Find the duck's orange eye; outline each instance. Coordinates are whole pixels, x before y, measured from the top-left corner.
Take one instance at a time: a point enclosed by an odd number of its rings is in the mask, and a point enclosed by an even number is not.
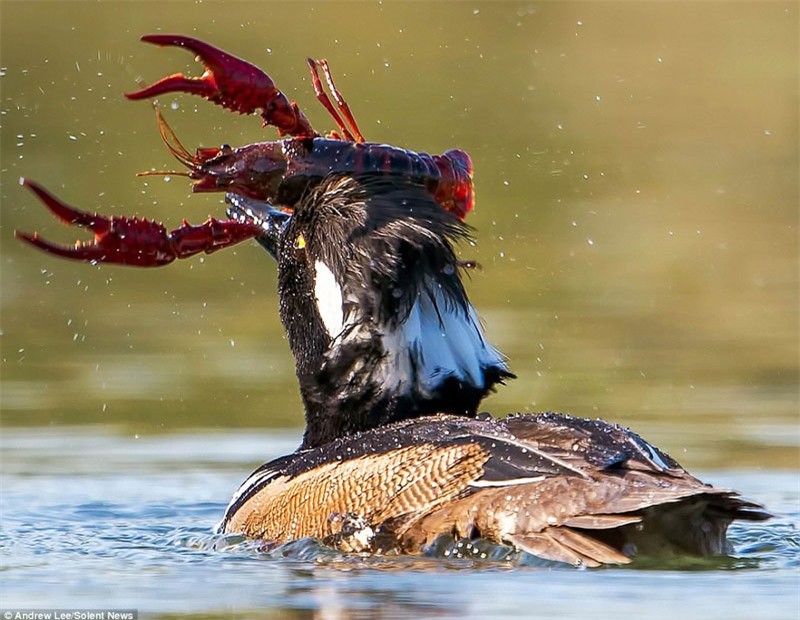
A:
[[[301,261],[306,260],[306,242],[304,237],[301,232],[296,238],[293,247],[293,254],[296,260]]]

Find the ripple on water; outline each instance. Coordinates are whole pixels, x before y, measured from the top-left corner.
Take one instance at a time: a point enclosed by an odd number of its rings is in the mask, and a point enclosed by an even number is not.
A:
[[[278,546],[212,533],[234,488],[261,459],[286,450],[287,436],[280,435],[273,446],[265,436],[256,441],[226,434],[130,439],[112,434],[79,437],[36,429],[32,431],[5,431],[0,440],[3,455],[0,546],[3,577],[0,590],[4,605],[66,607],[108,606],[141,608],[159,612],[211,612],[222,609],[326,610],[334,599],[340,611],[393,607],[397,616],[504,617],[530,609],[530,592],[537,591],[537,608],[564,616],[563,601],[570,600],[570,614],[591,614],[598,603],[622,616],[636,612],[635,602],[644,596],[673,615],[677,605],[681,617],[708,617],[722,609],[742,618],[747,605],[759,604],[760,617],[785,617],[789,605],[796,605],[800,510],[796,472],[729,472],[707,476],[710,482],[740,489],[778,515],[771,522],[735,524],[730,531],[735,557],[704,560],[641,559],[624,569],[580,570],[540,560],[484,540],[437,540],[424,555],[414,557],[348,555],[307,539]],[[49,446],[44,459],[32,448],[42,439]],[[577,586],[584,593],[579,601],[571,594]],[[215,446],[214,458],[209,457],[209,444]]]
[[[347,554],[327,546],[311,537],[279,545],[248,539],[240,535],[178,530],[172,530],[161,540],[165,548],[180,547],[199,551],[250,556],[255,559],[276,561],[287,560],[320,564],[358,566],[373,568],[410,568],[422,570],[439,567],[455,568],[530,567],[565,569],[573,568],[562,563],[545,560],[517,550],[510,546],[483,539],[453,539],[447,536],[440,537],[417,556],[403,556],[395,554]],[[798,553],[800,546],[800,535],[794,525],[787,523],[734,525],[731,529],[729,539],[735,551],[732,555],[707,558],[677,557],[638,557],[631,565],[615,568],[659,570],[746,570],[774,568],[797,568],[800,564]]]

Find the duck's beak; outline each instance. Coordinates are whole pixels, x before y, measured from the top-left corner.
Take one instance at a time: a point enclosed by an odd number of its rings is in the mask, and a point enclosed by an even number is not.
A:
[[[263,233],[255,239],[270,253],[277,262],[279,258],[280,238],[286,225],[291,217],[291,214],[277,209],[268,203],[259,201],[236,194],[228,193],[225,199],[229,206],[227,210],[228,217],[236,221],[252,223],[262,227]]]

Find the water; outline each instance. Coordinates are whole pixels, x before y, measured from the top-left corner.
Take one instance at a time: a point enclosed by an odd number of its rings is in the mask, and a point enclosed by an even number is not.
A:
[[[2,605],[128,606],[159,613],[222,614],[233,610],[261,616],[612,617],[797,618],[800,443],[798,245],[798,47],[796,3],[487,3],[281,4],[162,3],[156,12],[136,3],[30,2],[0,2],[0,313],[0,408],[2,412]],[[311,94],[304,58],[326,57],[367,138],[436,154],[455,147],[469,151],[475,164],[478,208],[470,217],[478,245],[461,247],[461,256],[483,264],[466,285],[494,344],[508,356],[519,378],[485,401],[495,414],[552,409],[626,424],[710,481],[740,490],[778,515],[771,522],[733,527],[736,559],[585,571],[538,565],[513,556],[492,562],[431,558],[344,558],[305,540],[269,553],[210,534],[232,492],[255,465],[295,448],[303,421],[291,359],[277,316],[274,264],[254,243],[153,271],[68,263],[32,251],[12,238],[13,229],[36,230],[66,244],[83,234],[63,229],[17,182],[20,176],[36,179],[79,208],[154,217],[173,227],[223,213],[221,195],[191,195],[183,179],[136,178],[135,171],[176,166],[160,142],[150,105],[125,101],[120,94],[175,71],[200,74],[189,53],[140,44],[138,36],[158,30],[194,34],[263,66],[322,132],[332,125]],[[188,97],[165,97],[160,107],[187,147],[274,139],[258,122]]]
[[[796,472],[706,472],[705,479],[724,486],[734,486],[770,507],[777,517],[768,523],[737,525],[731,530],[737,558],[651,566],[645,569],[578,570],[522,560],[516,554],[500,561],[433,558],[365,558],[342,555],[305,540],[264,554],[251,543],[211,534],[229,496],[255,463],[291,450],[300,437],[292,433],[204,433],[135,437],[106,428],[10,429],[3,432],[2,606],[137,608],[152,613],[200,613],[219,616],[231,612],[269,617],[313,611],[343,617],[407,617],[411,614],[449,618],[526,617],[534,595],[540,617],[621,617],[646,607],[651,618],[715,618],[723,605],[729,618],[770,618],[789,618],[797,610],[800,533],[800,482]]]
[[[762,455],[738,448],[751,441],[749,418],[772,423],[779,441],[769,444],[771,466],[796,467],[796,436],[783,442],[798,412],[798,89],[797,8],[794,3],[572,4],[414,5],[306,4],[300,15],[294,4],[236,5],[228,12],[203,4],[140,11],[135,3],[5,2],[2,7],[2,185],[2,407],[4,424],[123,424],[133,432],[201,427],[289,426],[301,423],[292,366],[276,314],[274,264],[253,244],[151,270],[67,263],[34,252],[12,238],[14,229],[35,230],[64,244],[88,236],[58,224],[18,182],[20,176],[38,180],[76,207],[161,219],[170,228],[224,213],[220,194],[191,195],[184,178],[135,177],[138,171],[176,166],[159,138],[150,105],[125,100],[121,94],[176,70],[199,76],[201,69],[185,51],[139,43],[141,33],[172,30],[205,38],[263,66],[322,132],[332,123],[312,94],[304,58],[327,56],[367,138],[436,154],[457,146],[472,154],[478,205],[468,221],[476,228],[477,245],[460,247],[462,258],[480,261],[468,288],[492,338],[520,378],[487,402],[494,412],[549,409],[608,417],[643,429],[697,423],[714,438],[689,464],[759,463]],[[276,137],[255,118],[234,115],[194,97],[162,97],[160,107],[185,145],[238,145]]]

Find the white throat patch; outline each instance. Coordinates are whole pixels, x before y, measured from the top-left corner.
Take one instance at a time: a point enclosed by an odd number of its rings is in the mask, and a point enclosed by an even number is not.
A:
[[[466,308],[447,300],[438,284],[432,282],[428,289],[421,292],[404,323],[393,327],[363,321],[358,305],[352,304],[345,317],[342,312],[343,294],[329,269],[317,262],[317,298],[321,316],[332,339],[331,354],[340,346],[377,337],[381,339],[384,353],[373,377],[383,388],[396,392],[414,392],[425,397],[433,395],[447,379],[453,378],[478,389],[485,387],[484,370],[491,367],[507,371],[507,365],[503,355],[485,341],[479,318],[471,304]]]
[[[385,333],[383,340],[387,355],[386,363],[387,383],[399,385],[411,378],[413,388],[420,394],[427,396],[436,391],[445,380],[453,378],[477,388],[484,388],[484,369],[493,366],[508,369],[503,356],[485,341],[478,315],[470,303],[466,309],[447,300],[438,285],[432,283],[430,288],[420,294],[409,315],[408,319],[399,329]]]
[[[333,339],[342,332],[344,325],[343,298],[342,291],[332,271],[322,261],[315,261],[315,287],[314,292],[318,310],[328,335]]]

